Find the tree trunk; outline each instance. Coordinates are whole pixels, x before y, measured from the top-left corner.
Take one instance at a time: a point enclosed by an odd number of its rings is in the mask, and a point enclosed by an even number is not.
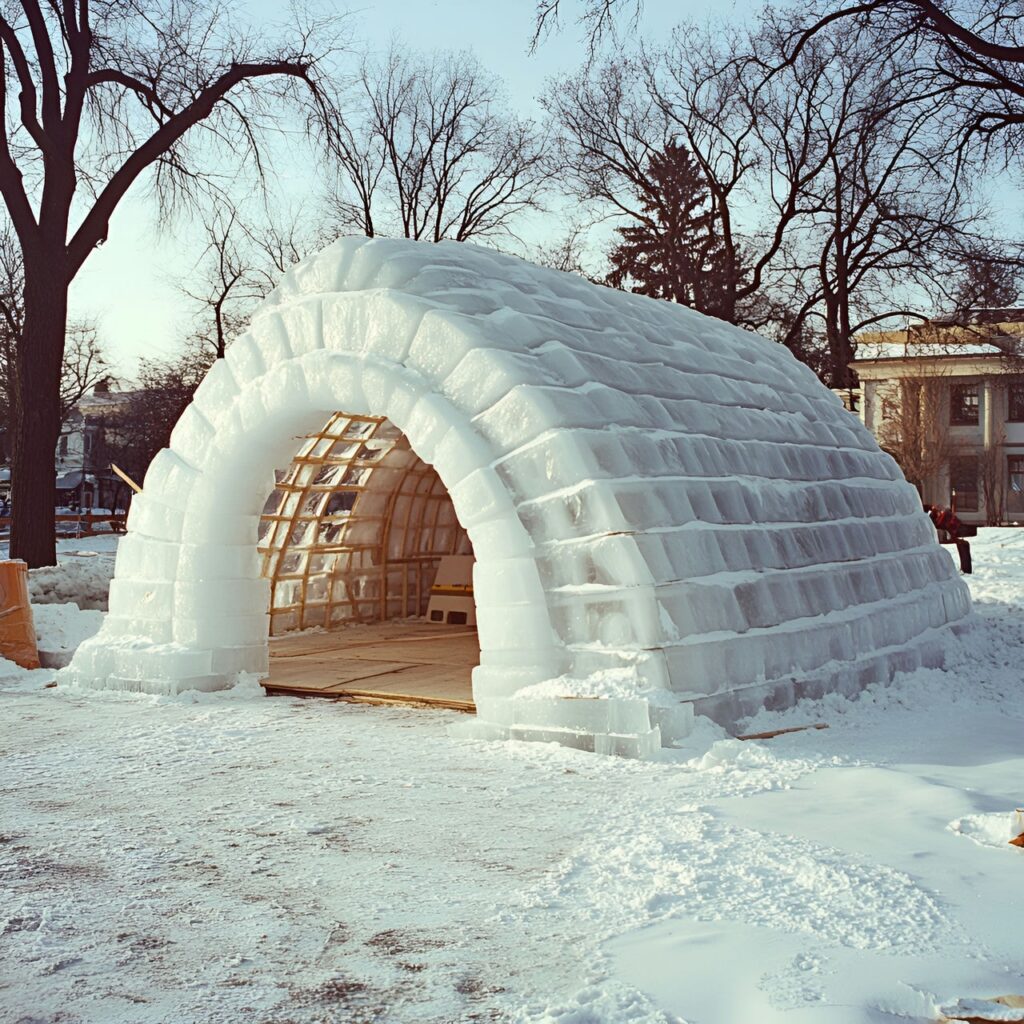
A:
[[[15,401],[13,411],[12,514],[10,557],[24,559],[30,568],[56,564],[55,523],[55,452],[61,429],[60,382],[66,330],[68,281],[62,249],[55,257],[25,254],[25,316],[23,332],[16,349],[15,370]]]
[[[837,336],[835,340],[836,379],[833,386],[838,388],[851,389],[855,386],[855,376],[850,364],[854,357],[849,304],[848,267],[844,258],[838,269],[837,290],[838,313]]]
[[[855,379],[853,372],[850,367],[853,357],[853,349],[848,327],[844,328],[841,315],[834,322],[830,316],[827,331],[828,343],[832,368],[832,378],[831,387],[839,389],[853,388]]]
[[[830,386],[835,389],[852,389],[855,385],[855,377],[849,365],[853,358],[853,351],[849,335],[839,324],[829,321],[827,328],[827,338],[830,355],[829,359],[832,369]]]
[[[838,304],[833,293],[827,283],[823,299],[826,343],[828,350],[828,366],[829,380],[825,383],[834,388],[841,387],[842,368],[841,363],[841,344],[839,336],[839,322]]]
[[[827,271],[827,264],[823,263],[821,279],[823,284],[827,340],[831,373],[830,386],[835,389],[847,389],[853,386],[854,376],[849,366],[853,356],[849,314],[848,264],[844,238],[841,230],[842,220],[837,213],[835,229],[836,238],[832,243],[832,252],[834,284],[830,281]]]

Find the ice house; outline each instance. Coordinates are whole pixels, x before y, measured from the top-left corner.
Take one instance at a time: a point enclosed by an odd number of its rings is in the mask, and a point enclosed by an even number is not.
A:
[[[599,752],[644,756],[686,734],[695,712],[731,727],[762,705],[777,707],[829,691],[848,692],[942,658],[944,633],[970,616],[969,594],[900,469],[830,391],[782,346],[679,305],[623,293],[471,244],[345,238],[291,269],[200,386],[133,502],[102,630],[81,646],[61,679],[81,685],[162,693],[228,687],[241,671],[267,677],[270,633],[425,616],[437,568],[446,556],[470,556],[476,631],[471,682],[476,714],[461,728],[477,736],[553,740]]]

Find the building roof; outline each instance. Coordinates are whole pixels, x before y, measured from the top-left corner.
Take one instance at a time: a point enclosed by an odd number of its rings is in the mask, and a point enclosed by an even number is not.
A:
[[[1024,324],[1024,307],[1015,306],[1013,307],[977,307],[958,312],[944,314],[931,318],[928,323],[939,326],[968,326],[1014,324]]]
[[[1024,309],[1001,309],[997,310],[973,310],[963,314],[949,314],[896,330],[861,332],[857,337],[855,363],[884,360],[929,359],[991,359],[1021,358],[1024,345]]]
[[[955,344],[919,341],[885,341],[858,341],[855,362],[886,360],[902,360],[918,358],[967,358],[990,357],[1004,358],[1007,354],[1005,350],[996,344],[985,342],[959,343]]]
[[[97,481],[94,475],[85,473],[80,470],[73,470],[61,476],[56,479],[56,488],[59,490],[74,490],[79,488],[83,483],[96,484]]]
[[[113,391],[94,391],[82,397],[75,407],[82,415],[95,416],[109,414],[126,406],[134,397],[143,392],[137,390]]]

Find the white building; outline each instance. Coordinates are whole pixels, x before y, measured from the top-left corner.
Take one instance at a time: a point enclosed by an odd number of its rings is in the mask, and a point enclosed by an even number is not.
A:
[[[56,503],[61,506],[83,509],[100,508],[112,511],[118,503],[123,503],[125,484],[111,471],[102,440],[112,418],[130,397],[131,393],[112,390],[109,383],[105,381],[97,385],[91,393],[83,397],[71,411],[64,423],[55,453]]]
[[[1024,523],[1024,359],[1019,352],[1024,335],[1024,309],[978,310],[961,319],[944,318],[896,331],[861,334],[853,367],[861,382],[860,416],[885,449],[908,413],[905,396],[908,386],[924,396],[920,445],[933,447],[936,458],[919,460],[926,471],[920,485],[923,501],[954,507],[959,518],[970,523]],[[913,461],[892,450],[899,462]],[[909,477],[913,476],[912,466],[903,465]]]

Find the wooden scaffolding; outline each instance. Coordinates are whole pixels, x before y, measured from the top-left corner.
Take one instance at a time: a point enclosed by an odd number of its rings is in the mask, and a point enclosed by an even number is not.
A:
[[[334,413],[318,432],[308,435],[288,468],[278,472],[276,486],[267,501],[262,518],[259,545],[264,573],[271,581],[271,635],[320,625],[326,629],[354,622],[368,623],[423,615],[441,556],[473,553],[469,538],[458,522],[451,500],[438,474],[412,451],[406,438],[386,418]]]

